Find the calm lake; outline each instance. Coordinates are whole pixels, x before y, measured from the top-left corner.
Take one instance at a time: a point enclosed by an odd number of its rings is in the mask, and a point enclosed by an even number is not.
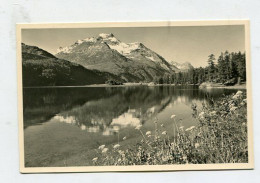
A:
[[[174,124],[171,115],[176,115],[175,121],[186,128],[197,125],[197,121],[192,116],[192,110],[191,105],[196,103],[199,109],[203,102],[208,102],[209,98],[216,100],[222,96],[234,93],[238,90],[218,88],[207,90],[201,90],[196,86],[130,86],[126,87],[74,87],[52,88],[23,88],[24,106],[24,132],[25,154],[25,166],[29,167],[56,166],[83,166],[92,165],[91,160],[97,156],[97,148],[104,143],[110,149],[119,142],[122,148],[136,144],[142,138],[140,132],[134,128],[142,123],[142,132],[150,131],[154,134],[155,125],[159,126],[161,132],[166,130],[169,135],[174,135]],[[158,124],[153,123],[157,118]],[[125,136],[126,140],[122,140]]]

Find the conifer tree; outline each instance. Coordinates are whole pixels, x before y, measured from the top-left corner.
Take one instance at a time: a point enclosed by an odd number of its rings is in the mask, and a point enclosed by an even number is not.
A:
[[[216,77],[214,76],[215,70],[215,65],[214,60],[215,62],[215,58],[214,54],[211,54],[207,57],[209,57],[208,60],[208,77],[209,81],[214,81],[212,80]]]

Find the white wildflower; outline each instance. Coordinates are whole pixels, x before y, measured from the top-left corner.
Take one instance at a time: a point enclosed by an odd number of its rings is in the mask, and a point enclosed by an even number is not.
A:
[[[236,95],[240,96],[244,93],[242,91],[238,91],[236,94]]]
[[[98,149],[103,150],[105,146],[106,145],[102,145],[98,147]]]
[[[117,144],[112,147],[115,149],[121,147],[119,146],[121,145]]]
[[[127,136],[123,137],[123,141],[124,140],[128,139],[125,137]]]
[[[146,134],[147,135],[149,135],[147,136],[151,135],[151,131],[147,131]]]
[[[172,119],[176,117],[176,115],[171,115],[170,119],[171,118]]]
[[[91,160],[93,161],[97,161],[98,159],[98,157],[96,157]]]
[[[124,151],[120,150],[118,150],[118,153],[122,155],[124,154]]]
[[[168,132],[164,131],[163,130],[162,135],[166,135],[167,133]]]
[[[243,92],[242,91],[238,91],[232,98],[232,99],[236,100],[240,98],[242,96]]]
[[[194,129],[195,127],[196,126],[192,126],[188,128],[184,131],[190,131]]]
[[[199,143],[195,143],[195,148],[197,148],[201,145]]]
[[[108,148],[104,148],[102,151],[102,153],[106,153],[109,149]]]
[[[232,97],[232,99],[237,100],[240,96],[236,94]]]
[[[199,115],[199,119],[205,119],[205,112],[201,112]]]

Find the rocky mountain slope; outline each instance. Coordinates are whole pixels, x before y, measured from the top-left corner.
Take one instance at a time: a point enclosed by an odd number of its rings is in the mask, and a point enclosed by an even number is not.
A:
[[[160,77],[165,74],[169,74],[181,71],[176,67],[168,63],[163,57],[146,47],[141,43],[136,42],[134,43],[126,43],[122,42],[116,38],[113,34],[106,34],[102,33],[95,37],[88,38],[81,40],[76,41],[74,44],[64,48],[60,47],[57,51],[56,57],[74,62],[92,70],[97,70],[105,72],[112,73],[129,82],[136,82],[143,81],[148,82],[154,80],[155,77]]]
[[[96,84],[100,84],[105,83],[108,79],[119,81],[123,81],[119,77],[112,74],[98,71],[94,70],[89,70],[82,66],[78,64],[70,62],[66,60],[56,58],[55,56],[40,48],[33,46],[26,45],[22,43],[22,60],[23,86],[60,86],[79,85]]]

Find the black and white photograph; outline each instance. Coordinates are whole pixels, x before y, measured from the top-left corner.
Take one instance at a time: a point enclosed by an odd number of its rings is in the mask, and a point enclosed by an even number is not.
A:
[[[104,23],[17,24],[17,53],[19,112],[20,171],[24,173],[43,172],[83,172],[116,171],[151,171],[184,170],[241,169],[254,169],[253,156],[252,115],[249,34],[249,21],[232,21],[204,21]]]

